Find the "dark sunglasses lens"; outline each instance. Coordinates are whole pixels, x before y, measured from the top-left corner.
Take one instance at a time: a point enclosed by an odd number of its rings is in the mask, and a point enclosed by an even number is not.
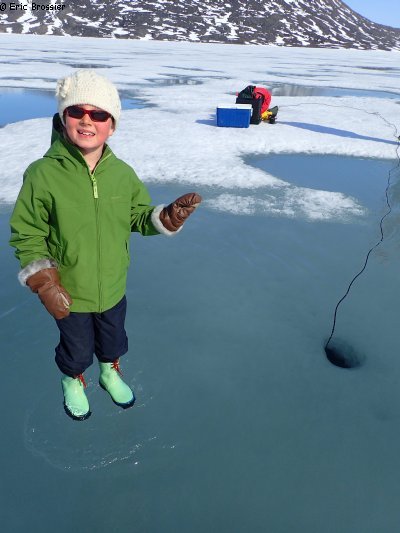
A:
[[[98,111],[94,110],[89,112],[89,114],[93,121],[104,122],[110,117],[110,114],[108,112],[104,111]]]
[[[67,108],[67,114],[72,118],[79,119],[83,117],[84,115],[84,110],[80,108],[75,106],[72,106]]]

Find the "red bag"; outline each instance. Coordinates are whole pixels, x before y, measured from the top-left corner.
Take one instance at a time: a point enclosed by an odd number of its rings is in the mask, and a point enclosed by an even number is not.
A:
[[[253,97],[256,98],[263,98],[263,102],[261,106],[261,115],[266,111],[268,110],[271,100],[272,95],[271,94],[267,89],[260,87],[255,87],[253,91]]]

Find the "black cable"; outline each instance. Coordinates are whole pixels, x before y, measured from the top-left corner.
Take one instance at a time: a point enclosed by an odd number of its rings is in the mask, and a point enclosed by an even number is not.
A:
[[[388,194],[391,184],[391,175],[396,169],[400,167],[400,157],[399,153],[400,143],[400,137],[396,126],[390,122],[378,112],[370,112],[356,107],[321,103],[318,104],[314,103],[304,103],[302,104],[294,104],[283,106],[281,107],[302,107],[305,105],[322,105],[328,107],[348,108],[377,116],[394,129],[394,133],[397,144],[396,151],[397,163],[393,168],[389,170],[387,184],[385,191],[386,203],[388,208],[386,212],[380,220],[380,226],[381,238],[368,252],[362,269],[355,275],[349,284],[346,292],[342,298],[338,302],[335,308],[331,333],[328,340],[325,345],[324,349],[326,351],[335,331],[336,326],[337,314],[340,305],[348,295],[353,284],[358,277],[363,273],[367,266],[369,258],[373,250],[377,248],[382,243],[384,239],[383,223],[386,217],[391,213],[392,209],[389,199],[389,194]]]

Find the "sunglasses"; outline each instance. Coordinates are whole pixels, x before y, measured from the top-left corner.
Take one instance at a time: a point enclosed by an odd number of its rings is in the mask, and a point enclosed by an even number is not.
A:
[[[71,106],[66,108],[65,113],[70,117],[76,119],[81,119],[87,114],[93,122],[106,122],[112,115],[106,111],[102,110],[87,110],[79,106]]]

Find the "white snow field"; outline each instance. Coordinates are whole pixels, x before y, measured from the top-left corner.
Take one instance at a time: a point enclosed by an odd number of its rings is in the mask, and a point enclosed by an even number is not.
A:
[[[214,124],[215,109],[218,104],[234,103],[235,93],[251,83],[266,86],[274,82],[318,86],[338,87],[397,93],[399,89],[398,53],[370,52],[351,50],[306,50],[289,48],[130,41],[1,35],[0,42],[3,57],[0,82],[3,87],[43,88],[53,90],[57,79],[72,72],[74,66],[98,66],[98,72],[108,76],[121,90],[134,88],[155,107],[123,112],[120,129],[110,143],[121,158],[132,164],[144,182],[192,184],[237,190],[236,210],[242,203],[241,189],[278,188],[285,192],[281,201],[276,200],[271,208],[276,213],[286,214],[290,203],[289,214],[323,218],[340,217],[340,213],[359,212],[359,206],[352,200],[334,192],[288,188],[288,183],[244,164],[241,157],[248,154],[285,153],[329,154],[392,159],[395,153],[393,127],[373,112],[378,111],[388,121],[397,117],[399,110],[398,100],[369,98],[289,97],[274,98],[272,103],[281,107],[279,124],[272,129],[265,124],[245,130],[216,128]],[[41,157],[48,146],[49,120],[36,120],[10,125],[0,131],[0,142],[3,149],[0,199],[13,202],[18,192],[23,171],[32,159]],[[218,209],[232,209],[223,195],[213,200],[212,206]],[[30,149],[22,151],[15,138],[20,139],[23,131],[24,142]]]
[[[8,218],[27,165],[46,151],[50,140],[51,117],[12,122],[1,128],[0,223],[2,276],[0,322],[3,377],[0,398],[3,410],[1,506],[4,532],[66,532],[206,533],[396,533],[400,520],[400,353],[397,336],[399,317],[399,170],[400,78],[399,53],[52,37],[0,35],[0,89],[34,89],[53,91],[57,79],[78,68],[93,67],[116,83],[119,89],[143,99],[144,108],[123,111],[120,126],[110,143],[117,155],[131,164],[148,187],[154,203],[166,203],[190,189],[200,191],[205,201],[176,238],[132,236],[132,260],[127,289],[130,350],[121,362],[125,378],[136,390],[137,406],[125,412],[115,407],[99,387],[96,363],[86,372],[92,417],[83,423],[73,423],[63,412],[59,373],[52,359],[58,330],[33,295],[16,283],[18,266],[8,245]],[[215,106],[234,102],[236,93],[250,83],[274,88],[272,104],[280,107],[278,122],[241,129],[216,127]],[[368,265],[339,309],[335,341],[356,352],[362,364],[354,369],[337,368],[325,358],[324,345],[331,331],[334,307],[365,262],[366,254],[381,239],[380,222],[384,214],[382,243],[370,254]]]

